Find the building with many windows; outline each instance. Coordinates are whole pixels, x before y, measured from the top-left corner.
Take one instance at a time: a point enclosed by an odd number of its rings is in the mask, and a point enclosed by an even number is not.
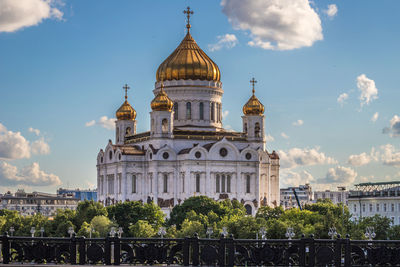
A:
[[[66,196],[71,196],[80,200],[81,201],[88,200],[92,200],[96,202],[97,202],[97,190],[93,190],[87,189],[88,190],[74,189],[69,189],[59,188],[57,191],[57,195],[68,197]]]
[[[312,202],[312,188],[310,184],[306,184],[304,185],[300,185],[297,187],[280,188],[280,205],[285,209],[293,208],[294,207],[298,207],[298,204],[293,191],[294,189],[296,193],[300,203],[300,205],[308,204]]]
[[[23,190],[19,189],[14,195],[9,192],[1,196],[0,197],[0,209],[16,210],[23,215],[32,215],[40,213],[46,216],[53,216],[58,209],[70,209],[75,210],[78,204],[79,199],[72,197],[65,197],[54,194],[43,193],[37,192],[27,193]]]
[[[252,80],[253,90],[248,101],[243,105],[242,131],[238,132],[225,130],[222,124],[222,97],[224,93],[222,86],[220,69],[197,44],[190,32],[191,26],[188,19],[186,35],[174,52],[162,62],[157,71],[155,86],[153,90],[154,98],[150,104],[150,131],[136,133],[136,112],[127,99],[127,91],[129,87],[125,86],[125,101],[117,111],[115,142],[109,141],[105,149],[101,149],[97,157],[97,176],[98,200],[107,205],[126,200],[155,201],[167,215],[171,208],[191,196],[205,195],[217,200],[228,199],[236,199],[244,204],[249,214],[254,214],[260,205],[279,205],[279,157],[275,151],[269,152],[266,149],[264,106],[255,95],[255,79]],[[186,15],[192,14],[188,8]]]
[[[355,185],[355,190],[350,191],[350,194],[348,198],[348,207],[353,219],[356,220],[361,218],[373,216],[376,214],[390,218],[395,225],[400,224],[400,181],[393,182],[367,183],[363,183]]]
[[[315,202],[319,199],[329,199],[335,204],[344,203],[345,205],[349,204],[347,203],[348,201],[349,191],[341,190],[343,191],[334,191],[326,190],[324,191],[314,191],[314,195],[313,202]]]

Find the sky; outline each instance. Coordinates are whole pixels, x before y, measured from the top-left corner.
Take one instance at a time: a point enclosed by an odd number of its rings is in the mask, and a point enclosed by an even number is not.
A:
[[[141,132],[149,129],[149,116],[156,71],[159,65],[177,46],[185,35],[185,16],[182,11],[189,5],[194,12],[191,21],[191,33],[199,45],[218,65],[222,73],[224,128],[241,132],[242,107],[251,95],[250,78],[256,78],[256,95],[265,106],[267,145],[268,151],[276,150],[280,156],[280,186],[295,186],[308,182],[317,190],[334,189],[341,184],[350,187],[356,183],[400,180],[400,77],[399,72],[400,0],[321,0],[317,1],[299,0],[181,0],[169,1],[157,0],[117,1],[95,0],[0,0],[0,193],[21,188],[30,191],[54,192],[58,187],[79,188],[96,188],[96,157],[100,149],[105,147],[109,139],[114,140],[114,124],[115,112],[122,103],[124,94],[122,87],[126,82],[131,88],[128,93],[129,100],[137,112],[137,131]]]

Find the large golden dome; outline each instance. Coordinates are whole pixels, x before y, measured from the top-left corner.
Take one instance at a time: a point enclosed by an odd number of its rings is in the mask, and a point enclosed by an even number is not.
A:
[[[156,76],[157,82],[164,80],[179,80],[181,79],[186,80],[190,79],[193,80],[197,80],[220,81],[221,74],[217,64],[213,62],[201,48],[197,44],[191,35],[188,27],[188,31],[185,37],[180,44],[175,50],[158,68]]]
[[[129,89],[128,85],[126,85],[123,87],[125,90],[125,101],[117,111],[116,114],[117,119],[120,120],[135,120],[136,116],[136,112],[127,100],[127,90]]]
[[[173,107],[173,102],[168,96],[164,90],[164,86],[162,82],[161,86],[161,90],[159,92],[152,101],[151,103],[151,107],[153,111],[167,111],[171,112]]]
[[[253,84],[252,95],[245,105],[243,107],[243,113],[246,115],[261,115],[263,114],[265,109],[264,106],[258,99],[255,95],[254,83],[256,83],[256,82],[253,77],[253,80],[251,81]]]

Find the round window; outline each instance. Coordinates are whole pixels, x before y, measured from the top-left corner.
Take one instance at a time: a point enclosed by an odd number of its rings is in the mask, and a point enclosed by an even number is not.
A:
[[[226,148],[221,148],[219,152],[222,157],[223,157],[227,156],[228,152]]]
[[[195,154],[196,159],[197,158],[200,158],[201,156],[201,152],[197,151]]]
[[[112,151],[110,151],[109,154],[109,159],[112,160]]]
[[[251,153],[246,153],[245,158],[248,160],[250,160],[252,156]]]
[[[163,154],[163,158],[166,159],[170,158],[169,157],[169,153],[168,152],[164,152]]]

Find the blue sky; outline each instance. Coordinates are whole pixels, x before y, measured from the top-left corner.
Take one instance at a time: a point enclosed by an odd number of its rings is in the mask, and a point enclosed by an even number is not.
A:
[[[249,79],[256,77],[256,94],[266,107],[266,130],[268,134],[267,150],[278,150],[281,157],[281,185],[297,185],[306,181],[321,189],[367,181],[381,181],[400,180],[400,112],[398,103],[400,98],[399,53],[400,24],[397,12],[400,7],[400,1],[354,0],[350,1],[338,0],[308,2],[304,0],[237,0],[173,1],[29,0],[23,1],[1,0],[0,8],[0,191],[24,188],[28,190],[53,191],[58,187],[94,187],[96,182],[96,157],[100,148],[104,148],[108,139],[114,139],[114,131],[103,127],[109,125],[99,122],[101,117],[114,118],[116,110],[123,101],[123,84],[130,84],[129,99],[137,112],[138,132],[148,130],[150,106],[157,67],[177,46],[185,34],[185,17],[182,12],[189,4],[195,13],[191,20],[193,36],[202,49],[217,63],[222,72],[224,123],[225,128],[241,131],[241,108],[251,94]],[[94,120],[95,124],[89,128],[86,124]]]

